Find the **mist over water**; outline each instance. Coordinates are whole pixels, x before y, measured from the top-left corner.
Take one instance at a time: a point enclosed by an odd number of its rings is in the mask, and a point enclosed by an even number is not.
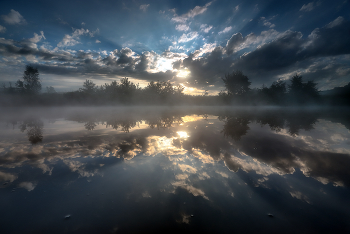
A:
[[[299,232],[312,233],[349,232],[350,178],[350,111],[345,108],[326,108],[240,107],[142,107],[55,107],[2,108],[0,118],[0,206],[2,210],[0,217],[0,233],[153,233],[157,232],[250,233],[294,233]]]

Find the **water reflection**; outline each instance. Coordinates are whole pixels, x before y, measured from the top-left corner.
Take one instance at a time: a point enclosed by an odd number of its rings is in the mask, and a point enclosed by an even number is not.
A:
[[[43,123],[39,118],[31,117],[23,120],[19,127],[22,133],[26,131],[28,138],[28,139],[32,144],[36,144],[37,143],[42,142],[43,138],[42,132],[43,130]]]
[[[105,221],[94,221],[111,225],[114,221],[106,217],[115,217],[124,232],[136,231],[131,226],[141,227],[141,221],[136,221],[129,215],[135,215],[138,220],[144,220],[141,210],[147,207],[156,207],[164,217],[169,217],[167,223],[178,231],[189,231],[183,225],[199,228],[199,222],[214,232],[210,227],[203,224],[203,220],[218,228],[217,223],[228,232],[236,226],[243,232],[246,222],[240,216],[253,220],[261,220],[261,216],[272,211],[276,217],[274,227],[290,227],[291,232],[301,230],[286,224],[283,220],[289,219],[318,231],[310,217],[328,217],[327,225],[345,228],[343,221],[350,215],[342,206],[350,203],[348,198],[350,182],[350,148],[349,119],[339,117],[339,112],[272,110],[234,110],[217,108],[212,110],[146,111],[127,113],[116,111],[69,112],[55,117],[42,115],[38,118],[25,116],[10,124],[1,125],[0,142],[0,180],[3,184],[0,194],[7,189],[17,188],[41,196],[39,192],[55,184],[57,193],[65,194],[69,189],[75,192],[74,198],[64,197],[78,201],[93,197],[95,203],[89,203]],[[218,219],[209,220],[210,213],[222,218],[229,216],[243,222],[234,224]],[[116,208],[112,216],[105,209],[110,206]],[[277,229],[264,227],[264,231],[277,232]],[[108,195],[104,198],[97,196],[96,191]],[[21,141],[24,132],[29,141]],[[334,203],[322,205],[331,198]],[[339,211],[343,216],[336,214],[330,210]],[[149,220],[152,225],[157,221]],[[348,112],[342,112],[345,117]],[[53,200],[58,198],[51,195]]]

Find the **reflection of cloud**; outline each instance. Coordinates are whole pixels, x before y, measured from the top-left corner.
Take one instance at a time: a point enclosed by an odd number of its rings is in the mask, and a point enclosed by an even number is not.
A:
[[[151,196],[148,191],[144,191],[142,194],[142,197],[147,198],[151,198]]]
[[[181,219],[180,223],[184,223],[189,224],[191,216],[192,215],[190,215],[183,213],[181,214],[182,220]]]
[[[186,180],[189,176],[186,174],[179,174],[175,175],[176,180]]]
[[[7,173],[0,171],[0,181],[8,181],[12,182],[17,179],[17,176],[9,173]]]
[[[26,189],[29,191],[35,190],[33,189],[35,188],[37,184],[34,182],[21,182],[19,185],[19,187]]]
[[[228,175],[227,174],[223,172],[218,171],[215,173],[217,173],[222,176],[222,177],[227,178],[230,176]]]
[[[301,200],[303,200],[308,203],[310,204],[309,198],[305,195],[298,191],[293,191],[289,193],[291,194],[290,195],[294,198]]]
[[[177,182],[173,182],[172,184],[175,188],[179,187],[184,189],[188,191],[190,193],[195,196],[201,196],[207,200],[209,200],[209,199],[202,190],[196,188],[192,186],[187,184],[183,181],[175,181]]]
[[[178,164],[178,166],[181,171],[190,173],[195,174],[197,171],[197,169],[191,166],[184,164]]]
[[[294,173],[297,167],[305,176],[312,177],[323,183],[332,183],[338,186],[348,186],[350,182],[350,173],[346,165],[350,164],[348,140],[348,129],[343,125],[324,120],[314,121],[300,124],[295,116],[293,125],[298,126],[299,135],[291,136],[287,129],[292,125],[283,119],[272,120],[262,115],[256,120],[248,116],[243,125],[249,129],[239,141],[235,141],[230,138],[225,138],[221,132],[222,124],[218,119],[210,125],[199,115],[189,115],[177,118],[170,117],[162,118],[162,122],[170,122],[165,128],[151,128],[152,124],[149,124],[149,128],[137,128],[132,132],[118,132],[110,128],[100,128],[88,133],[84,130],[84,137],[80,131],[65,133],[62,129],[58,134],[48,133],[48,139],[39,145],[35,145],[19,143],[0,143],[0,166],[8,168],[20,167],[25,163],[38,168],[50,175],[53,169],[52,163],[61,158],[72,171],[76,172],[81,176],[87,177],[96,175],[100,167],[98,165],[91,170],[89,164],[80,163],[77,158],[88,156],[92,158],[97,157],[115,157],[130,160],[139,155],[153,156],[164,155],[172,163],[172,167],[180,169],[176,179],[182,181],[187,180],[195,174],[200,181],[211,177],[200,168],[213,165],[222,160],[226,167],[235,173],[240,169],[246,172],[254,171],[260,175],[267,176],[273,174],[281,175]],[[185,123],[181,126],[174,124],[174,119],[182,119]],[[180,138],[176,132],[183,134],[188,133],[188,138]],[[160,118],[149,118],[149,123],[157,122]],[[135,118],[131,123],[141,122],[140,119]],[[18,177],[11,175],[8,180],[13,180]],[[68,129],[74,129],[74,125],[70,124]],[[102,121],[95,119],[100,126]],[[59,120],[60,127],[64,125]],[[264,181],[257,181],[258,185]],[[239,118],[230,118],[238,121]],[[5,175],[0,173],[0,178]],[[80,124],[85,123],[85,119]]]
[[[69,160],[64,160],[64,163],[69,167],[72,172],[77,172],[82,177],[91,177],[97,174],[98,173],[98,169],[96,169],[91,172],[85,170],[85,164],[77,161]]]
[[[207,172],[202,172],[198,174],[197,174],[199,179],[202,180],[209,179],[210,177]]]

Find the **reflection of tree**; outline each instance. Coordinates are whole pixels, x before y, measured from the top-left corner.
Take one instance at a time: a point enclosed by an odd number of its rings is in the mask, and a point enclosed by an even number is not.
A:
[[[136,126],[137,122],[133,120],[124,120],[126,121],[121,121],[120,125],[122,129],[122,131],[126,132],[130,132],[128,131]]]
[[[293,136],[298,135],[300,129],[303,129],[307,131],[314,129],[313,126],[316,123],[318,114],[313,112],[300,111],[296,112],[284,111],[286,112],[276,111],[271,111],[269,112],[258,113],[256,118],[256,122],[262,125],[268,125],[273,130],[277,132],[281,131],[281,129],[286,128],[289,134]]]
[[[94,122],[96,121],[89,121],[84,124],[85,129],[90,131],[94,130],[94,128],[98,125]]]
[[[285,124],[285,118],[281,114],[279,111],[278,113],[272,112],[267,112],[269,113],[258,114],[257,117],[256,122],[261,124],[262,125],[269,125],[272,131],[273,130],[277,132],[279,132],[284,128]]]
[[[173,124],[178,124],[183,123],[182,117],[180,116],[166,115],[159,118],[151,118],[146,120],[146,122],[149,126],[152,129],[156,127],[157,129],[164,128],[168,128],[172,127]]]
[[[248,125],[250,121],[246,116],[240,115],[242,116],[219,116],[219,119],[225,122],[224,127],[225,128],[221,131],[223,132],[225,136],[229,136],[233,138],[236,141],[240,140],[242,136],[244,136],[247,132],[250,129]]]
[[[12,129],[15,129],[15,127],[17,124],[17,120],[11,120],[7,122],[7,127],[9,123],[12,125]]]
[[[42,131],[43,127],[43,123],[40,119],[34,118],[28,118],[23,121],[23,122],[19,127],[22,132],[27,131],[28,139],[32,144],[35,144],[41,142],[43,138]]]
[[[116,130],[120,127],[123,132],[128,132],[138,124],[138,121],[131,119],[120,120],[111,118],[110,119],[106,121],[106,127],[112,126],[111,127]]]
[[[307,131],[314,129],[313,125],[316,123],[317,119],[318,118],[310,113],[296,113],[292,115],[289,115],[288,117],[286,127],[288,127],[288,131],[290,134],[290,135],[294,136],[298,135],[300,129],[303,129]]]

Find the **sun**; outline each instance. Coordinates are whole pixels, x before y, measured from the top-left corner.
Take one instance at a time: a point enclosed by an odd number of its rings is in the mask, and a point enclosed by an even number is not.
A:
[[[179,70],[177,74],[177,77],[183,78],[187,78],[190,74],[191,72],[187,69],[181,69],[183,70]]]

